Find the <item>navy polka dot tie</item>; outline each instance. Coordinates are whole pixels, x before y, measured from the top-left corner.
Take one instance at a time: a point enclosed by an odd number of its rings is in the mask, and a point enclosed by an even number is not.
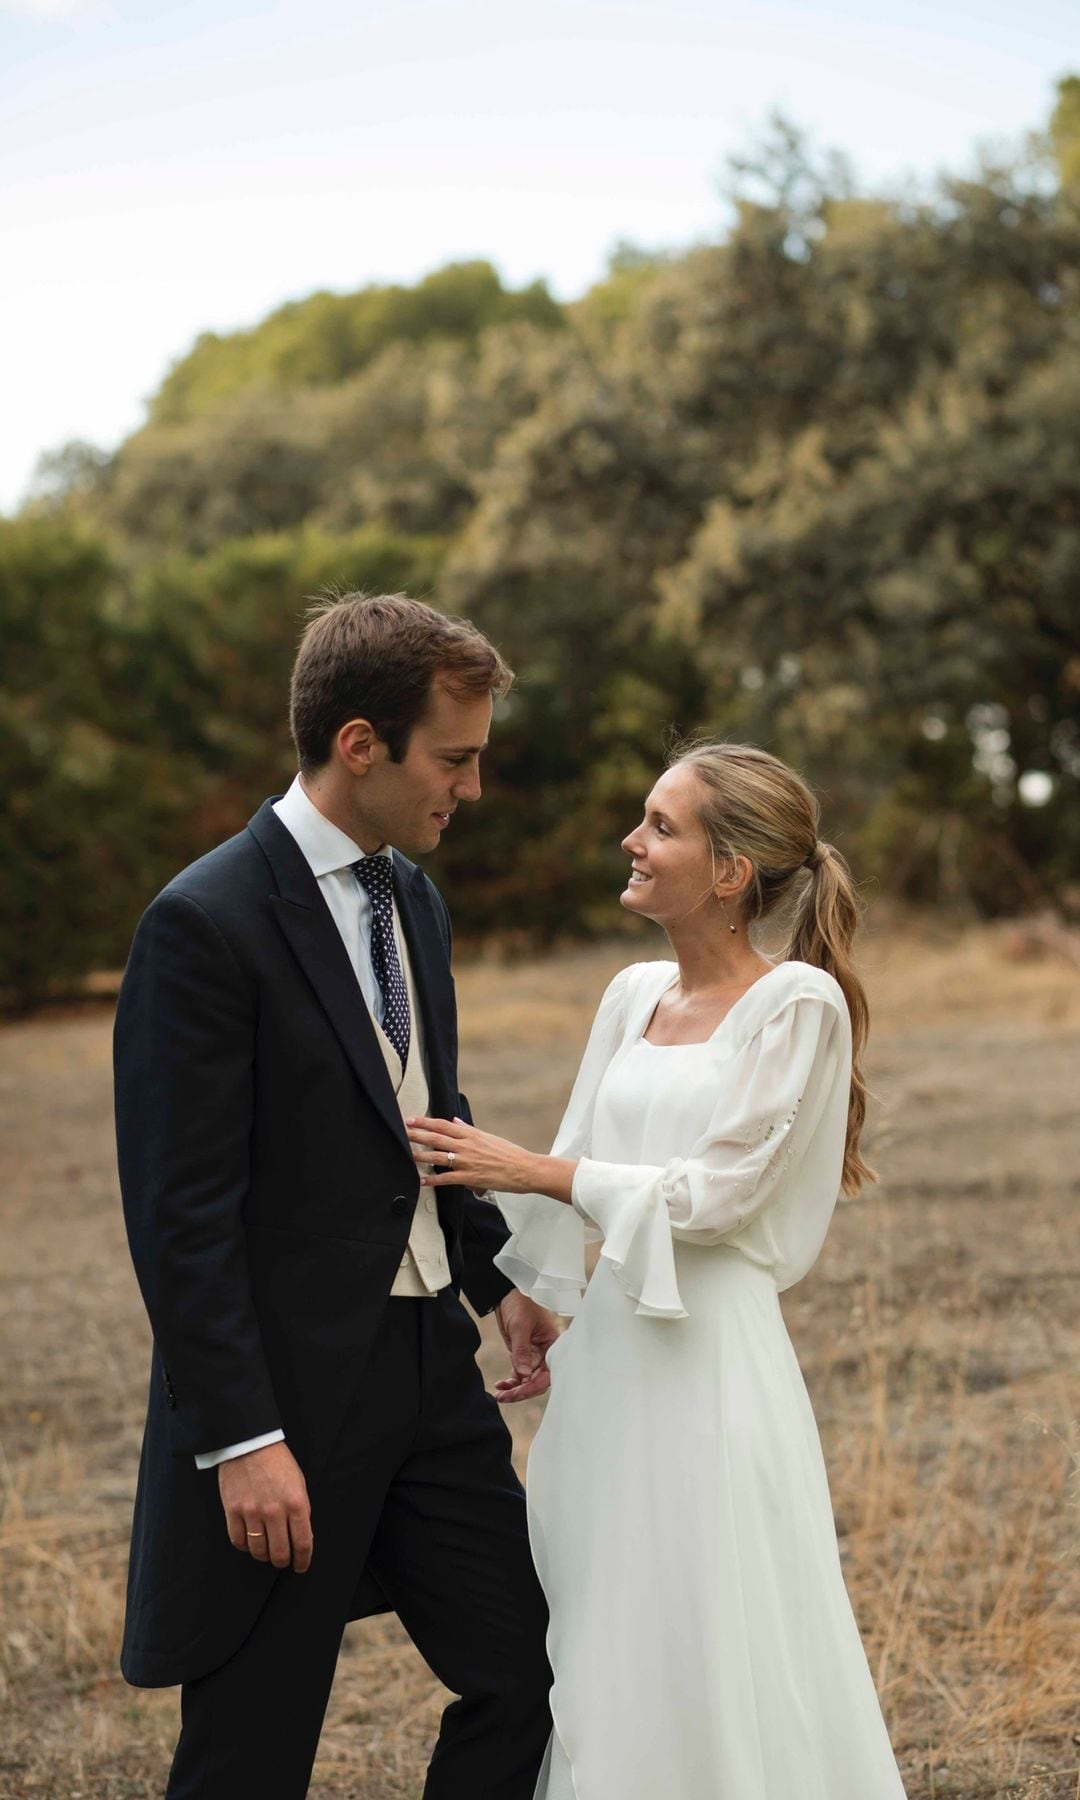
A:
[[[383,1000],[382,1028],[399,1057],[403,1071],[407,1063],[410,1038],[410,1014],[408,994],[396,946],[393,925],[392,861],[389,856],[375,854],[363,858],[352,866],[354,874],[369,896],[372,910],[371,931],[371,955],[373,968]]]

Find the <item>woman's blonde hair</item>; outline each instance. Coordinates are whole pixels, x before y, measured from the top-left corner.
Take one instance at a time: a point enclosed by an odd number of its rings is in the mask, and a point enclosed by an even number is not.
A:
[[[859,1139],[865,1120],[867,1091],[861,1065],[870,1022],[866,994],[856,972],[851,949],[861,914],[861,900],[848,863],[834,845],[818,839],[820,805],[805,780],[782,761],[754,745],[699,742],[673,751],[668,765],[691,767],[704,788],[700,814],[716,863],[732,868],[738,855],[751,862],[752,877],[738,896],[739,913],[747,929],[791,903],[791,931],[782,960],[801,960],[826,970],[840,984],[849,1010],[852,1033],[852,1072],[842,1183],[843,1192],[854,1196],[875,1174],[859,1153]]]

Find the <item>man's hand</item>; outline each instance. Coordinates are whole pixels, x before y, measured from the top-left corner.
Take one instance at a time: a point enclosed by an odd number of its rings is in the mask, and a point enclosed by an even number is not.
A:
[[[291,1568],[300,1574],[310,1567],[313,1545],[309,1501],[303,1474],[285,1443],[280,1441],[219,1464],[219,1489],[226,1517],[229,1539],[235,1548],[279,1569]]]
[[[546,1392],[551,1384],[545,1354],[560,1334],[555,1316],[515,1289],[506,1295],[495,1309],[501,1335],[510,1353],[513,1376],[495,1384],[495,1396],[500,1403],[521,1401]]]

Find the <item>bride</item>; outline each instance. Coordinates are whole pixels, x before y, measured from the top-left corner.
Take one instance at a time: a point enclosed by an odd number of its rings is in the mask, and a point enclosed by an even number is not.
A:
[[[817,1428],[777,1298],[815,1263],[840,1189],[853,1195],[872,1174],[858,1152],[866,1098],[860,1063],[869,1015],[850,952],[859,913],[846,861],[817,835],[819,806],[803,779],[764,750],[721,743],[684,752],[653,786],[642,822],[622,844],[633,863],[621,904],[663,926],[676,961],[632,964],[604,993],[558,1138],[546,1157],[455,1121],[411,1120],[411,1140],[428,1181],[495,1189],[514,1234],[495,1260],[524,1292],[576,1320],[551,1349],[552,1393],[530,1456],[528,1495],[532,1547],[549,1606],[553,1728],[535,1800],[903,1800],[903,1790],[843,1581]],[[789,902],[793,928],[784,958],[771,964],[753,947],[752,928]],[[504,1401],[531,1392],[536,1376],[500,1383]],[[585,1242],[603,1245],[587,1285]]]

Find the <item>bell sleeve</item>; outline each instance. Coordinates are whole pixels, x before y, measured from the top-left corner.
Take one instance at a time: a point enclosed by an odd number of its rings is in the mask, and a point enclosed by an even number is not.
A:
[[[785,1175],[803,1158],[834,1087],[845,1039],[838,1003],[821,993],[802,993],[788,999],[731,1058],[717,1065],[717,1100],[708,1128],[686,1156],[659,1166],[602,1162],[580,1158],[571,1191],[574,1210],[603,1233],[603,1254],[639,1314],[675,1318],[687,1316],[677,1285],[672,1228],[689,1241],[712,1246],[734,1239],[769,1203]]]
[[[587,1282],[584,1252],[585,1242],[600,1236],[574,1208],[545,1196],[498,1193],[495,1200],[513,1233],[494,1258],[495,1265],[523,1292],[552,1311],[571,1316],[579,1310]],[[596,1096],[602,1078],[623,1036],[629,968],[616,974],[601,999],[562,1122],[551,1149],[551,1156],[575,1159],[585,1155],[590,1145]]]

